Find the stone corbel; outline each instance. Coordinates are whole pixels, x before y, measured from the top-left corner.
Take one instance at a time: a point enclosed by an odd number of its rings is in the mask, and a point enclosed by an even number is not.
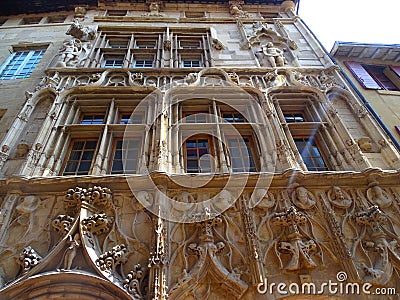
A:
[[[224,44],[218,39],[216,29],[212,27],[210,29],[212,42],[212,46],[217,50],[224,50],[225,48]]]

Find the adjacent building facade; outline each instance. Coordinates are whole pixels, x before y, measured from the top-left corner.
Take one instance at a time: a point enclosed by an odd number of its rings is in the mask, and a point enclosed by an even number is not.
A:
[[[13,14],[1,17],[0,36],[0,201],[0,298],[7,299],[77,298],[86,299],[237,299],[317,298],[377,299],[398,297],[400,259],[398,214],[400,207],[399,150],[349,82],[296,14],[297,2],[276,0],[216,1],[101,1],[83,6],[66,0],[75,10],[58,11],[47,6],[45,12],[27,5],[27,14]]]
[[[388,128],[393,140],[398,144],[400,143],[400,106],[399,102],[400,96],[400,45],[371,44],[350,43],[342,42],[336,42],[331,52],[337,62],[347,74],[364,97],[373,110]]]

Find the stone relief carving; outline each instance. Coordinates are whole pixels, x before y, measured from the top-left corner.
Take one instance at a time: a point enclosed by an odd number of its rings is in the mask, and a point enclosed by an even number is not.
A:
[[[290,258],[284,267],[283,264],[283,258],[279,253],[278,256],[281,262],[281,266],[285,269],[291,271],[295,270],[299,270],[303,267],[308,268],[315,268],[317,265],[312,256],[318,250],[316,242],[312,239],[310,239],[302,233],[300,231],[301,226],[307,224],[307,218],[302,213],[297,211],[295,207],[291,206],[287,211],[275,214],[272,219],[272,224],[283,227],[288,231],[287,240],[280,240],[276,245],[278,252],[284,254],[288,254]]]
[[[36,87],[34,91],[35,92],[32,93],[27,91],[26,93],[30,93],[31,94],[30,97],[32,97],[33,93],[46,88],[49,88],[55,91],[59,91],[58,84],[59,86],[60,80],[60,76],[58,72],[56,72],[51,76],[44,76],[40,82]]]
[[[269,42],[264,45],[261,46],[262,52],[262,53],[269,64],[269,66],[274,68],[279,67],[283,67],[286,63],[287,62],[285,56],[284,58],[284,54],[283,50],[277,47],[276,48],[272,42]],[[260,63],[264,66],[265,64],[261,58]]]
[[[237,18],[246,18],[250,17],[248,13],[243,10],[242,5],[245,2],[241,1],[230,1],[230,11],[231,15]]]
[[[80,6],[76,6],[78,7],[75,7],[74,13],[74,17],[77,18],[84,18],[84,17],[86,13],[86,8]]]
[[[89,232],[93,235],[102,234],[107,233],[110,229],[112,225],[113,219],[112,217],[108,217],[105,213],[101,213],[99,214],[95,214],[81,221],[82,226],[82,230],[85,232]]]
[[[367,193],[367,197],[370,202],[374,205],[376,205],[380,208],[385,208],[389,207],[392,203],[392,200],[388,193],[379,186],[379,182],[375,181],[370,182],[368,186]]]
[[[308,86],[325,91],[334,87],[343,89],[344,87],[337,83],[333,73],[326,71],[305,71],[301,73],[290,69],[275,69],[266,73],[255,75],[241,74],[238,72],[227,72],[218,68],[211,68],[195,73],[189,73],[185,77],[177,76],[162,76],[155,74],[151,74],[136,72],[131,72],[125,69],[117,70],[107,70],[101,73],[97,72],[91,74],[74,77],[62,74],[62,70],[52,76],[47,76],[42,80],[48,82],[37,87],[37,91],[47,87],[52,88],[54,91],[59,92],[65,89],[78,86],[93,87],[109,86],[114,87],[146,87],[155,88],[167,85],[178,86],[194,86],[202,84],[207,84],[216,86],[224,83],[222,81],[218,83],[215,79],[206,81],[201,80],[207,77],[211,79],[212,76],[207,74],[214,72],[223,80],[231,84],[247,87],[254,87],[263,90],[269,88],[285,86],[298,86],[296,87]],[[320,81],[323,76],[330,78],[333,82],[324,81]]]
[[[282,190],[267,191],[255,190],[251,197],[258,198],[259,202],[251,209],[251,217],[254,221],[257,240],[253,242],[255,249],[259,248],[261,260],[261,270],[269,274],[268,278],[277,278],[274,280],[281,280],[282,274],[280,270],[284,270],[291,273],[296,273],[306,269],[317,270],[323,270],[327,265],[337,266],[339,262],[336,252],[331,249],[337,244],[336,237],[331,231],[331,224],[340,227],[334,218],[329,220],[324,216],[316,214],[320,207],[314,194],[302,185],[295,183]]]
[[[59,60],[56,64],[56,67],[78,67],[83,65],[85,61],[88,57],[90,53],[92,46],[90,41],[93,40],[96,34],[96,29],[92,27],[80,24],[80,23],[76,18],[68,29],[66,33],[67,35],[71,35],[73,38],[65,41],[62,47],[59,52]]]
[[[288,64],[290,64],[296,59],[290,51],[296,50],[297,46],[295,42],[289,38],[287,32],[284,37],[276,31],[268,24],[260,21],[253,23],[251,27],[244,24],[238,19],[238,24],[239,30],[242,36],[242,40],[241,45],[242,49],[252,49],[259,62],[262,67],[272,67],[270,68],[282,67]],[[284,31],[281,27],[279,31]]]
[[[376,205],[364,210],[353,213],[352,218],[358,227],[358,234],[355,239],[352,250],[353,257],[356,262],[358,267],[362,273],[363,280],[379,284],[386,284],[391,278],[395,267],[398,270],[400,266],[399,240],[397,235],[393,233],[389,226],[387,226],[390,222],[381,210]]]
[[[308,74],[302,73],[298,71],[291,70],[287,73],[291,83],[296,86],[307,86],[314,87],[323,91],[325,91],[333,87],[341,88],[344,89],[345,87],[340,83],[337,80],[333,75],[327,74],[324,70],[319,73],[312,73]]]
[[[80,237],[79,233],[76,233],[73,237],[69,234],[69,245],[67,249],[65,250],[63,264],[63,270],[70,270],[73,262],[77,254],[77,249],[80,247],[81,243]]]
[[[278,74],[277,69],[276,68],[273,72],[268,72],[264,77],[268,87],[275,87],[284,86],[288,85],[286,75],[282,74]]]
[[[294,190],[291,195],[293,203],[299,208],[304,209],[308,209],[312,208],[315,204],[314,196],[305,188],[296,184]]]
[[[91,46],[90,42],[83,42],[76,38],[69,40],[65,41],[62,47],[59,52],[60,57],[58,63],[57,61],[56,67],[78,67],[82,65],[88,57],[90,52]]]
[[[134,270],[131,270],[124,281],[124,286],[128,293],[132,295],[134,300],[142,299],[144,298],[141,291],[141,288],[143,280],[143,273],[142,268],[140,264],[138,264],[134,266]]]
[[[328,198],[331,204],[336,207],[344,209],[349,208],[352,203],[352,201],[348,193],[341,188],[337,186],[333,186],[332,189],[329,190],[328,194]]]
[[[165,16],[161,13],[160,13],[162,2],[160,1],[153,1],[149,3],[148,4],[148,8],[149,12],[144,14],[143,15],[143,16],[156,17],[160,17]]]
[[[80,20],[75,19],[67,30],[66,34],[69,35],[73,36],[74,38],[79,40],[83,42],[87,42],[88,41],[93,40],[96,34],[96,30],[94,27],[86,25],[82,25],[79,21]]]
[[[149,213],[142,203],[143,198],[154,206],[154,200],[151,192],[139,193],[140,202],[132,196],[121,192],[113,193],[109,188],[98,186],[87,188],[77,187],[66,192],[63,206],[61,196],[54,197],[30,195],[17,198],[16,213],[9,222],[13,235],[21,238],[15,252],[4,248],[11,242],[15,244],[15,237],[6,236],[1,245],[0,273],[2,286],[49,269],[61,272],[75,272],[77,267],[81,268],[82,259],[87,256],[98,275],[118,285],[134,299],[144,299],[149,295],[165,298],[183,299],[190,297],[197,299],[229,296],[234,298],[251,297],[251,288],[267,275],[277,279],[284,274],[297,274],[307,269],[316,273],[333,266],[346,272],[352,279],[367,281],[381,285],[391,284],[394,272],[398,272],[400,265],[399,227],[395,220],[399,199],[397,192],[385,187],[371,175],[369,185],[363,189],[334,186],[319,191],[298,182],[286,188],[257,188],[251,192],[243,192],[238,201],[222,214],[216,215],[212,209],[202,211],[211,218],[207,220],[193,216],[193,223],[181,224],[166,221]],[[31,218],[32,229],[44,231],[54,228],[53,233],[64,237],[59,239],[37,235],[40,239],[54,240],[54,244],[45,247],[19,233],[26,231]],[[173,189],[170,195],[181,201],[195,202],[218,193],[214,191],[182,192]],[[379,186],[384,194],[393,200],[388,207],[369,206],[368,189]],[[15,262],[17,272],[9,274],[10,260]],[[47,223],[38,223],[37,212]],[[231,192],[221,198],[235,196],[235,192]],[[302,201],[308,205],[295,205]],[[53,214],[48,214],[55,207]]]
[[[171,269],[170,273],[171,279],[171,288],[169,292],[170,296],[179,299],[189,296],[196,297],[202,291],[207,291],[205,295],[209,297],[218,295],[218,290],[222,289],[224,293],[228,293],[235,297],[240,297],[247,289],[247,284],[243,281],[242,276],[247,277],[241,269],[243,258],[241,250],[240,243],[244,243],[243,235],[235,223],[240,214],[237,217],[234,208],[232,212],[227,212],[222,216],[196,223],[190,224],[176,224],[171,231],[172,245],[172,249],[170,261]],[[208,279],[211,275],[218,283],[219,288],[214,286]],[[242,237],[243,241],[238,243],[238,237]]]

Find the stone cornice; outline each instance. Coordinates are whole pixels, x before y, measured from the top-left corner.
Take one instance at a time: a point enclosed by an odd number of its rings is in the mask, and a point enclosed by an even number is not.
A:
[[[260,177],[270,178],[273,177],[270,187],[274,189],[283,189],[287,188],[294,182],[299,182],[311,189],[328,189],[333,185],[337,185],[344,188],[355,187],[359,188],[368,186],[368,178],[373,177],[379,178],[379,185],[389,187],[399,183],[400,170],[383,170],[376,168],[371,168],[360,172],[352,171],[347,171],[339,172],[335,171],[319,172],[306,172],[294,169],[288,170],[282,173],[272,173],[216,174],[210,182],[200,189],[220,189],[229,180],[242,184],[243,180],[247,180],[246,188],[253,189]],[[177,178],[182,183],[186,175],[188,181],[210,175],[195,174],[197,175],[177,174],[169,174],[161,172],[154,172],[149,175],[102,175],[72,176],[36,177],[13,176],[6,179],[0,179],[0,190],[5,191],[19,190],[22,193],[37,193],[44,192],[59,193],[78,185],[83,186],[91,186],[104,184],[106,181],[108,187],[115,191],[129,191],[128,180],[146,183],[149,179],[156,184],[164,184],[167,189],[173,189],[180,188],[175,184]]]

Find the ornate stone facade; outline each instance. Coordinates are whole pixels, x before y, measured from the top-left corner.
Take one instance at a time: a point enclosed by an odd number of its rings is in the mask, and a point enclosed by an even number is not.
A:
[[[383,299],[371,293],[385,290],[387,299],[395,299],[400,291],[400,225],[398,215],[400,209],[399,152],[323,50],[315,44],[312,36],[295,12],[295,3],[291,1],[268,1],[257,5],[249,1],[202,5],[185,1],[148,1],[141,3],[99,1],[98,7],[77,8],[71,13],[72,23],[65,24],[34,73],[21,88],[21,107],[11,108],[0,132],[0,299],[82,298],[87,299],[300,299],[306,298]],[[3,30],[20,31],[24,28],[8,28]]]

